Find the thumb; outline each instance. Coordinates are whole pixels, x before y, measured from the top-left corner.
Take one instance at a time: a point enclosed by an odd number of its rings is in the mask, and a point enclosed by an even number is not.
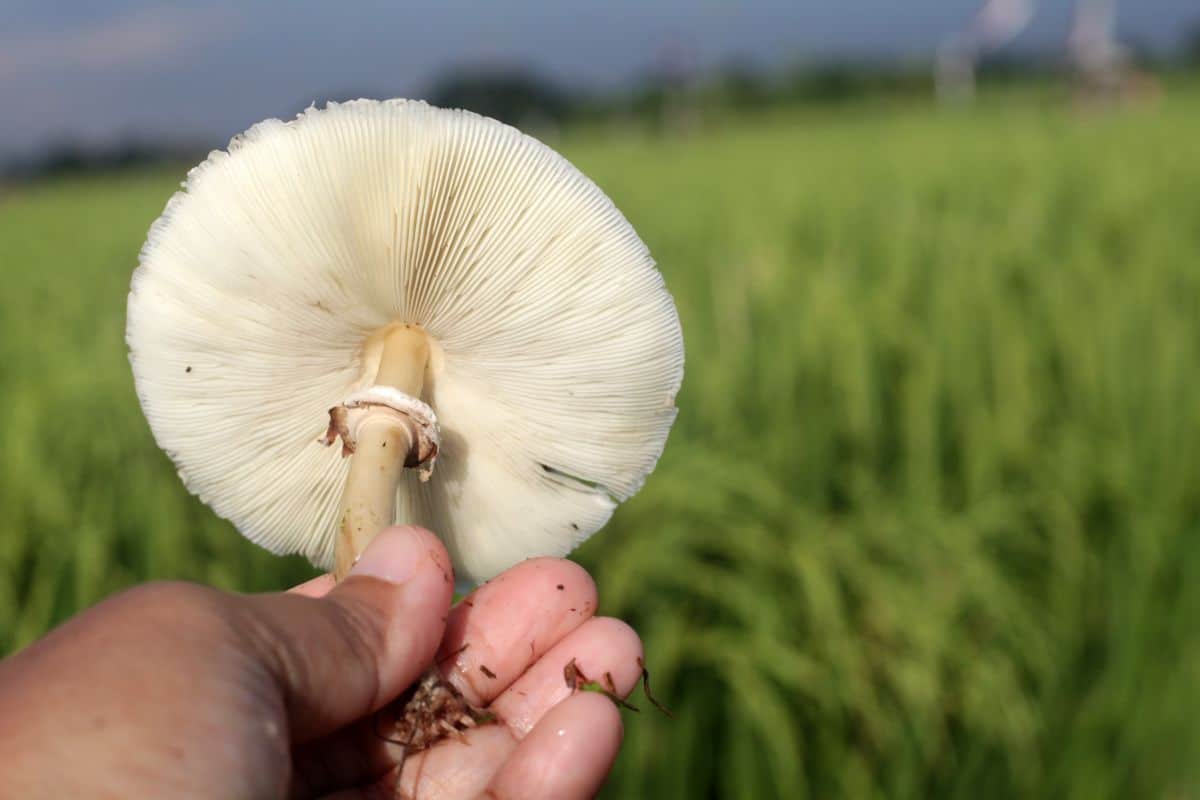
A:
[[[397,527],[383,530],[367,548],[346,579],[320,600],[288,593],[247,597],[245,625],[254,657],[265,667],[280,692],[294,745],[322,736],[370,714],[394,699],[431,664],[443,633],[454,585],[450,558],[440,541],[431,532],[415,527]]]

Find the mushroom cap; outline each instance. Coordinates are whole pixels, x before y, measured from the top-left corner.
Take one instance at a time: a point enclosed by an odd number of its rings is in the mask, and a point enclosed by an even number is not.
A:
[[[291,122],[262,121],[194,169],[151,229],[128,295],[127,341],[139,400],[159,445],[173,460],[185,485],[248,538],[275,553],[301,553],[323,569],[332,567],[339,504],[350,461],[318,443],[329,421],[327,410],[371,384],[381,351],[377,332],[394,321],[422,326],[431,338],[431,357],[421,398],[434,409],[441,427],[441,448],[431,481],[406,470],[398,490],[396,520],[426,526],[444,539],[461,581],[484,581],[528,556],[564,555],[607,522],[617,503],[636,493],[660,456],[672,422],[683,369],[682,336],[674,304],[643,242],[600,189],[552,149],[508,126],[469,112],[434,108],[419,101],[357,101],[309,109]]]

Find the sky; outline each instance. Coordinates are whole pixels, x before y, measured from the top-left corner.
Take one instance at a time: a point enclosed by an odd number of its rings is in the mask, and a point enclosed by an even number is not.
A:
[[[499,63],[529,67],[569,87],[618,88],[648,71],[665,52],[685,52],[699,69],[734,62],[774,66],[836,56],[928,56],[946,35],[964,26],[979,0],[544,0],[407,2],[331,0],[204,0],[170,3],[153,0],[0,0],[0,159],[12,158],[64,140],[104,143],[127,135],[217,143],[267,116],[290,116],[316,98],[360,92],[376,95],[417,96],[438,75],[457,65]],[[1124,39],[1157,49],[1171,49],[1200,24],[1200,0],[1120,0],[1119,29]],[[1039,0],[1038,15],[1017,46],[1044,49],[1064,39],[1072,0]]]

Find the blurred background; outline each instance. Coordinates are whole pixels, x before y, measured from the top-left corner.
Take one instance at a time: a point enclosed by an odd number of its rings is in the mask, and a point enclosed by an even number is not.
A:
[[[4,0],[0,13],[0,356],[0,652],[11,652],[97,599],[145,578],[181,578],[246,591],[277,589],[311,575],[308,564],[259,552],[186,492],[151,437],[134,395],[123,339],[125,294],[144,234],[192,163],[254,122],[335,98],[402,95],[478,110],[521,126],[566,154],[615,200],[655,254],[682,315],[689,360],[677,424],[657,472],[577,556],[596,574],[604,613],[628,618],[644,636],[656,691],[678,718],[626,714],[627,743],[607,791],[609,797],[1200,797],[1200,138],[1200,6],[1193,0],[861,0],[835,3],[752,0],[396,4]]]

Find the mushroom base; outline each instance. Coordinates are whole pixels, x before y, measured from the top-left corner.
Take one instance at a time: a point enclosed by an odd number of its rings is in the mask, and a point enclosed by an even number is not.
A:
[[[442,678],[436,667],[431,667],[417,683],[381,712],[377,720],[377,733],[386,740],[404,747],[403,759],[427,749],[448,738],[464,736],[467,731],[480,725],[499,723],[499,719],[495,713],[472,706],[454,686]]]

